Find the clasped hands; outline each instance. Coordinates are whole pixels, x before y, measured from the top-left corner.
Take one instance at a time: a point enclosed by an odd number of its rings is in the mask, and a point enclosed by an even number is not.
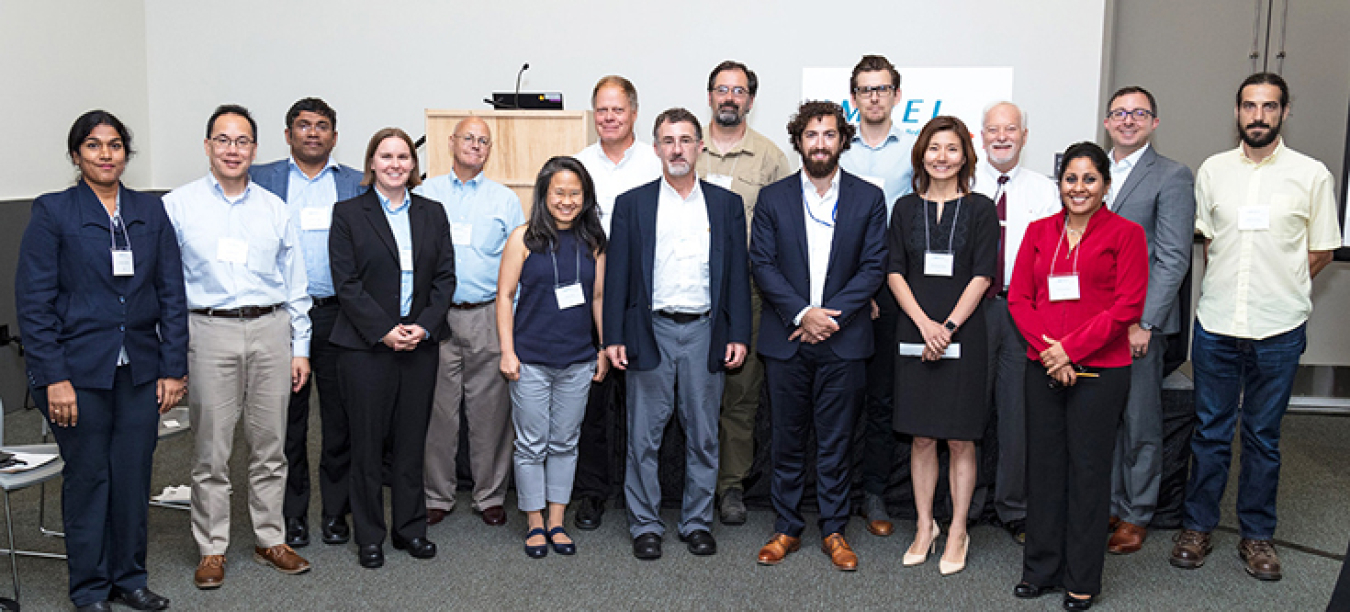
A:
[[[921,356],[921,361],[935,361],[940,359],[952,341],[952,332],[945,327],[942,323],[929,319],[917,326],[924,340],[925,347]]]
[[[1044,335],[1041,338],[1050,346],[1039,354],[1042,365],[1046,368],[1047,374],[1060,384],[1066,387],[1072,386],[1076,383],[1077,375],[1072,362],[1060,342]]]
[[[399,324],[392,329],[383,337],[382,342],[387,346],[396,351],[410,351],[415,349],[422,340],[426,339],[426,330],[417,324]]]
[[[789,336],[788,341],[800,340],[809,344],[815,344],[825,341],[841,328],[835,318],[841,315],[842,311],[820,307],[811,307],[803,314],[799,327]]]

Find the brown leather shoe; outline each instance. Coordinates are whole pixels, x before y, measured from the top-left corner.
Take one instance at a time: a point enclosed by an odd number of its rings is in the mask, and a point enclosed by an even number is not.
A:
[[[789,554],[800,549],[800,539],[783,534],[777,533],[760,550],[758,554],[758,563],[762,565],[777,565]]]
[[[1147,528],[1125,521],[1120,521],[1108,543],[1108,552],[1112,554],[1130,554],[1140,550],[1147,534]]]
[[[223,583],[225,572],[225,555],[207,555],[202,557],[194,574],[194,583],[197,588],[206,590],[219,588]]]
[[[428,525],[436,525],[443,521],[445,517],[449,514],[449,511],[435,508],[428,508],[427,511],[426,521]]]
[[[823,552],[829,556],[835,568],[844,571],[853,571],[857,569],[858,561],[857,556],[840,533],[835,533],[825,538],[821,547]]]
[[[1170,563],[1175,567],[1183,569],[1195,569],[1203,566],[1206,557],[1212,550],[1212,545],[1209,533],[1185,529],[1174,537],[1175,544],[1170,557]]]
[[[865,521],[865,527],[867,531],[873,535],[881,537],[886,537],[892,534],[894,529],[892,521],[874,520]]]
[[[481,514],[483,522],[490,526],[499,526],[504,525],[507,521],[507,515],[502,505],[488,507],[484,509]]]
[[[1108,531],[1114,533],[1117,529],[1122,521],[1118,516],[1113,515],[1109,517],[1108,526]]]
[[[285,574],[298,574],[308,572],[311,568],[310,563],[285,544],[281,544],[268,548],[255,547],[254,560],[261,564],[270,566]]]
[[[1245,562],[1245,569],[1248,574],[1260,580],[1269,581],[1277,581],[1282,578],[1281,565],[1275,548],[1270,540],[1263,540],[1241,539],[1238,545],[1239,557]]]

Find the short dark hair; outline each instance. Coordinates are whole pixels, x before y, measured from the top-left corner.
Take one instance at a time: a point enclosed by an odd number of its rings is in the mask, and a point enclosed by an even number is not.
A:
[[[413,166],[405,185],[409,189],[422,184],[420,166],[415,145],[410,136],[400,128],[392,127],[386,127],[376,132],[369,141],[363,163],[363,177],[360,185],[374,187],[376,180],[372,165],[372,159],[379,146],[386,138],[398,138],[404,141],[407,145],[411,154]]]
[[[596,84],[593,89],[591,100],[592,109],[594,107],[596,98],[601,89],[608,86],[617,87],[621,89],[626,95],[631,106],[630,111],[636,112],[638,108],[638,97],[636,89],[632,82],[626,78],[618,75],[608,75],[600,79]]]
[[[757,93],[758,87],[758,82],[757,75],[744,64],[740,62],[732,60],[726,60],[717,65],[709,75],[707,87],[707,91],[712,92],[715,84],[716,78],[720,72],[730,70],[738,70],[743,72],[747,78],[747,88],[750,97],[754,97]]]
[[[1158,117],[1158,108],[1155,97],[1151,92],[1140,86],[1131,85],[1123,87],[1115,91],[1109,99],[1106,110],[1109,113],[1115,100],[1125,95],[1134,94],[1143,94],[1147,99],[1155,119]]]
[[[1286,81],[1278,74],[1270,72],[1259,72],[1249,76],[1243,81],[1236,94],[1236,105],[1240,106],[1242,102],[1242,92],[1247,86],[1264,84],[1277,86],[1281,92],[1280,101],[1281,107],[1287,107],[1290,100],[1290,95],[1288,86]]]
[[[98,125],[108,125],[116,131],[122,141],[123,149],[129,159],[134,153],[132,146],[132,134],[116,116],[104,110],[99,109],[88,111],[77,118],[70,128],[68,135],[68,154],[73,159],[78,156],[78,152],[83,143]]]
[[[850,79],[850,92],[857,87],[857,79],[860,73],[864,72],[883,71],[890,73],[892,84],[898,90],[901,84],[901,77],[898,71],[890,61],[883,56],[879,55],[865,55],[853,69]]]
[[[321,99],[314,97],[307,97],[299,100],[290,107],[285,116],[286,128],[289,129],[293,127],[295,121],[302,112],[312,112],[323,116],[328,119],[334,132],[337,130],[337,115],[334,109]]]
[[[659,130],[662,124],[667,122],[672,123],[687,122],[693,124],[696,136],[700,140],[702,140],[702,130],[701,125],[697,117],[693,113],[682,107],[674,107],[664,111],[657,116],[654,123],[653,132],[653,140],[659,140]]]
[[[589,253],[603,253],[607,243],[605,233],[599,217],[599,207],[593,180],[581,162],[572,157],[556,156],[547,161],[540,170],[534,186],[533,202],[524,237],[525,246],[530,252],[539,253],[558,250],[556,222],[547,208],[548,189],[554,176],[563,171],[572,172],[580,178],[583,190],[583,206],[575,224],[578,240],[586,245]]]
[[[912,188],[915,193],[923,193],[928,190],[931,178],[924,166],[924,155],[931,141],[938,132],[949,131],[956,133],[963,150],[963,163],[958,172],[958,185],[963,193],[968,193],[974,181],[974,173],[978,158],[969,130],[962,120],[954,116],[936,116],[921,129],[911,153],[912,175]]]
[[[246,119],[250,125],[252,133],[251,136],[256,143],[258,139],[257,123],[247,108],[237,104],[222,104],[215,109],[208,121],[206,128],[206,139],[211,138],[216,120],[220,117],[227,114],[233,114],[238,115]]]
[[[796,112],[790,119],[787,125],[787,129],[793,148],[799,153],[804,153],[801,148],[800,139],[808,124],[819,117],[831,116],[835,117],[841,143],[840,153],[849,149],[856,128],[848,122],[841,106],[835,102],[827,101],[808,101],[801,104]]]
[[[1088,158],[1108,185],[1111,181],[1110,169],[1111,163],[1107,154],[1100,146],[1095,143],[1087,141],[1083,141],[1071,145],[1062,153],[1059,168],[1056,175],[1056,183],[1061,182],[1066,168],[1072,160],[1080,158]]]

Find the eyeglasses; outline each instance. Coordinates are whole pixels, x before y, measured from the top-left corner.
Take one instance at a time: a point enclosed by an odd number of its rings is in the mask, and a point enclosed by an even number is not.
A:
[[[869,86],[862,86],[853,88],[853,93],[860,97],[869,97],[874,94],[883,97],[890,95],[896,91],[896,86],[887,84],[889,85]]]
[[[487,137],[476,137],[471,134],[466,134],[462,136],[456,136],[455,138],[462,141],[465,145],[470,146],[476,142],[476,143],[485,148],[491,146],[491,140]]]
[[[231,139],[223,135],[220,135],[210,139],[215,148],[223,150],[230,148],[232,145],[239,149],[246,149],[252,146],[255,142],[251,137],[243,136],[233,139]]]
[[[1135,109],[1131,110],[1121,109],[1117,109],[1109,112],[1107,117],[1115,121],[1124,121],[1127,117],[1132,116],[1138,121],[1144,121],[1156,115],[1153,111],[1146,109]]]
[[[729,93],[732,93],[737,96],[745,96],[749,93],[746,88],[741,86],[729,87],[725,85],[720,85],[709,90],[720,95],[725,95]]]
[[[324,122],[313,124],[306,122],[302,122],[295,126],[298,131],[302,133],[313,133],[325,134],[333,131],[333,128],[331,124]]]

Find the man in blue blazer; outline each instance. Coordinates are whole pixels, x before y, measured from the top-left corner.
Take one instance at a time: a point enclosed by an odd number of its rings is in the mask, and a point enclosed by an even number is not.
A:
[[[744,363],[751,332],[749,275],[742,201],[731,192],[698,179],[693,170],[702,147],[702,128],[694,114],[677,107],[660,114],[654,123],[655,148],[663,163],[663,178],[618,196],[613,213],[606,270],[602,341],[613,364],[627,373],[628,443],[625,490],[634,555],[640,559],[659,559],[664,527],[659,515],[661,496],[658,474],[658,454],[664,429],[677,407],[686,435],[686,474],[679,534],[694,555],[714,555],[717,545],[710,532],[718,467],[718,423],[725,372]]]
[[[349,444],[348,423],[341,399],[337,371],[337,351],[328,341],[339,310],[329,267],[328,238],[334,202],[352,199],[364,192],[361,171],[339,164],[330,157],[337,140],[336,112],[321,99],[309,97],[299,100],[288,109],[284,134],[292,152],[289,158],[250,168],[251,180],[286,202],[294,225],[298,228],[308,280],[308,291],[313,303],[309,312],[313,327],[310,351],[313,384],[319,385],[322,420],[322,448],[320,458],[320,488],[322,503],[322,536],[325,543],[333,545],[348,542],[350,532],[345,517],[351,511],[348,499]],[[307,515],[311,488],[307,449],[309,405],[312,385],[308,381],[290,396],[285,451],[288,467],[283,508],[288,546],[304,547],[310,542]]]
[[[813,425],[816,433],[816,484],[823,549],[838,570],[856,570],[857,558],[843,538],[850,510],[850,445],[865,389],[865,360],[874,352],[870,304],[884,279],[886,209],[882,190],[838,168],[839,155],[849,147],[855,128],[848,124],[840,106],[831,102],[805,102],[787,126],[794,147],[802,156],[803,170],[761,190],[752,227],[750,255],[754,278],[763,294],[764,305],[758,349],[765,362],[772,417],[772,464],[771,497],[777,516],[774,537],[759,551],[758,563],[774,566],[799,547],[804,523],[799,507],[803,495],[805,447]]]
[[[1168,340],[1183,330],[1183,314],[1177,306],[1179,288],[1190,267],[1196,207],[1193,176],[1188,167],[1158,154],[1150,144],[1151,135],[1159,124],[1154,96],[1142,87],[1132,86],[1120,89],[1110,98],[1104,123],[1111,140],[1112,182],[1107,204],[1112,211],[1142,226],[1147,236],[1149,261],[1148,290],[1142,319],[1128,329],[1133,359],[1129,397],[1118,433],[1113,463],[1111,510],[1113,534],[1107,548],[1112,554],[1130,554],[1141,548],[1158,502],[1162,468],[1162,410],[1161,387]]]

